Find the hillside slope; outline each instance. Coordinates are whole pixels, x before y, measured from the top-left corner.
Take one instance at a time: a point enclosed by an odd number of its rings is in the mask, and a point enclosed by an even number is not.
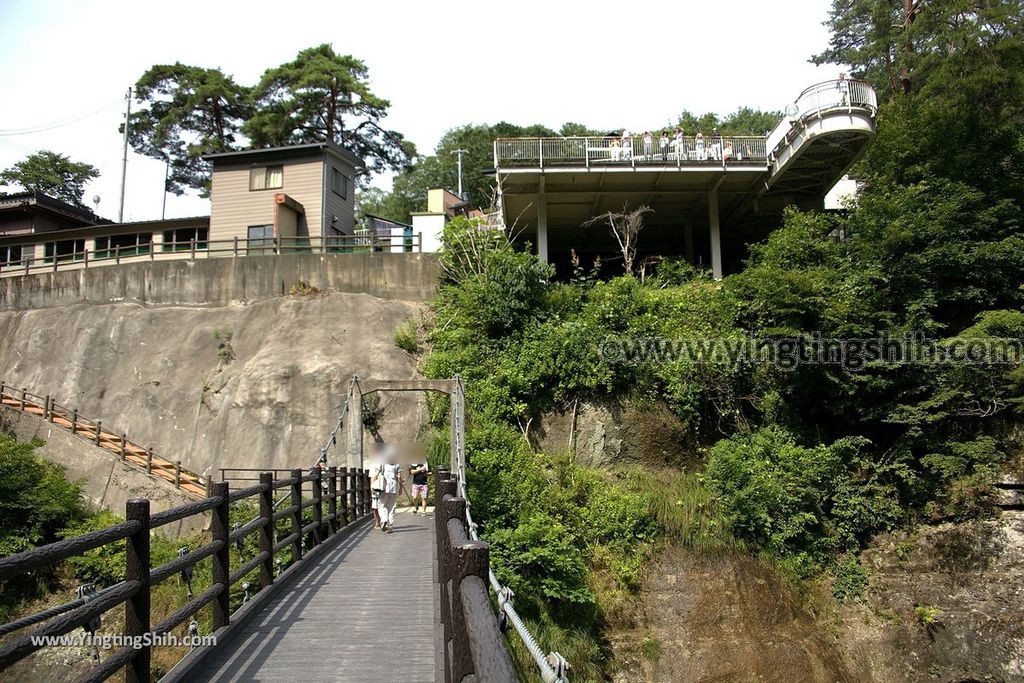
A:
[[[309,296],[283,296],[246,305],[145,307],[135,303],[79,304],[58,308],[0,312],[0,379],[51,396],[112,428],[125,429],[130,437],[195,471],[217,476],[219,467],[305,467],[314,461],[338,415],[351,375],[400,379],[416,376],[415,358],[393,345],[394,328],[420,315],[420,304],[376,298],[365,294],[332,293]],[[409,438],[415,434],[425,409],[422,397],[408,394],[386,404],[385,439]],[[332,455],[332,463],[344,464],[339,453]]]

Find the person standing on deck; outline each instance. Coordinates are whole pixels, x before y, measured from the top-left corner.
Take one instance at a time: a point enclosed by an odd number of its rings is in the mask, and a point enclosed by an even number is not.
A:
[[[395,516],[395,509],[402,486],[402,473],[397,454],[392,448],[387,453],[383,463],[380,467],[381,478],[383,483],[378,507],[382,523],[381,530],[389,534],[393,531]]]
[[[663,130],[661,133],[659,141],[660,153],[661,161],[667,162],[669,158],[670,140],[667,131]]]
[[[645,131],[642,138],[643,144],[643,153],[645,161],[650,161],[653,157],[653,145],[654,141],[653,134],[649,131]]]
[[[367,466],[366,470],[369,474],[371,493],[371,507],[375,522],[374,529],[381,528],[382,523],[379,509],[380,501],[380,494],[383,489],[382,467],[384,462],[378,449],[375,449]]]

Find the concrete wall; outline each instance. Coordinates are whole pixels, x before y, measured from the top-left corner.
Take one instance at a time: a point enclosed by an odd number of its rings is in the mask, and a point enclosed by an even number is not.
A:
[[[11,434],[20,441],[28,442],[36,438],[44,440],[46,444],[36,451],[42,458],[65,467],[68,478],[81,484],[89,505],[95,509],[106,509],[123,516],[127,500],[134,498],[147,498],[151,500],[151,511],[156,512],[176,507],[196,500],[167,483],[156,480],[145,473],[119,461],[114,455],[69,432],[42,419],[7,407],[0,407],[0,431]],[[199,515],[165,527],[163,532],[172,536],[202,528],[207,524],[207,516]]]
[[[299,254],[187,260],[149,261],[0,279],[0,310],[21,310],[59,307],[82,302],[99,303],[133,302],[151,306],[167,305],[216,306],[254,302],[285,295],[296,282],[305,281],[322,290],[367,294],[386,299],[422,302],[433,297],[437,286],[437,259],[431,254],[364,253],[360,254]]]

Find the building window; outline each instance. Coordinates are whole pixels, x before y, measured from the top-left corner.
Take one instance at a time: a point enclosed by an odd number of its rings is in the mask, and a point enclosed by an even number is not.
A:
[[[113,258],[131,256],[150,253],[152,245],[152,233],[137,233],[133,234],[118,235],[95,238],[95,258]]]
[[[331,170],[331,190],[336,194],[340,196],[344,199],[347,199],[348,189],[348,177],[346,176],[337,169],[332,167]]]
[[[22,247],[18,245],[16,246],[6,246],[0,247],[0,267],[17,266],[22,258]]]
[[[44,262],[51,263],[55,260],[59,262],[84,260],[85,244],[85,239],[78,239],[76,240],[64,240],[46,243],[44,250]]]
[[[410,254],[413,250],[414,244],[414,235],[412,226],[406,226],[403,230],[403,241],[404,247],[403,251]]]
[[[272,253],[275,243],[274,228],[272,224],[262,225],[248,226],[247,233],[247,252],[256,254],[263,253]]]
[[[283,187],[283,166],[268,166],[266,167],[259,167],[250,169],[250,191],[270,189],[279,189]]]
[[[196,249],[205,250],[208,248],[208,228],[184,228],[180,229],[170,230],[163,231],[163,241],[162,252],[185,251],[190,251],[194,240]]]

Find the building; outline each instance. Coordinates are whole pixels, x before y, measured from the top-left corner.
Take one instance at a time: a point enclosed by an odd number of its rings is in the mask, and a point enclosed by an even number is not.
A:
[[[211,192],[210,241],[241,239],[255,246],[262,240],[272,243],[275,238],[285,243],[311,238],[329,240],[355,234],[354,204],[355,177],[364,167],[361,159],[333,142],[327,142],[283,147],[220,153],[203,156],[213,164]]]
[[[0,237],[33,235],[45,233],[50,233],[110,222],[96,216],[92,211],[34,191],[8,194],[0,194]],[[22,245],[13,244],[6,246],[0,246],[0,264],[22,259]]]
[[[568,267],[571,249],[587,262],[600,255],[605,261],[619,251],[607,226],[586,224],[598,215],[646,205],[653,209],[638,242],[638,258],[657,255],[682,255],[695,264],[710,265],[715,278],[738,268],[747,252],[747,245],[760,240],[780,225],[784,209],[791,204],[804,209],[822,209],[825,196],[865,149],[875,132],[876,96],[869,84],[843,78],[809,87],[787,108],[784,119],[766,136],[724,137],[690,131],[679,141],[672,133],[663,147],[659,131],[648,146],[641,136],[501,139],[494,142],[494,167],[502,220],[509,233],[534,245],[539,256],[562,269]]]
[[[413,213],[412,218],[413,232],[421,237],[423,244],[423,252],[435,252],[441,250],[444,227],[454,217],[460,215],[471,217],[477,217],[481,215],[479,211],[471,209],[467,202],[454,193],[446,189],[430,189],[427,194],[427,204],[426,211]]]
[[[57,268],[87,267],[94,262],[119,263],[123,261],[162,258],[192,258],[310,252],[339,253],[370,248],[356,233],[354,215],[355,176],[364,168],[361,159],[334,143],[316,143],[293,146],[213,154],[203,157],[212,163],[211,216],[114,224],[86,210],[40,194],[0,195],[0,273],[13,275]],[[403,231],[401,250],[409,246]]]

